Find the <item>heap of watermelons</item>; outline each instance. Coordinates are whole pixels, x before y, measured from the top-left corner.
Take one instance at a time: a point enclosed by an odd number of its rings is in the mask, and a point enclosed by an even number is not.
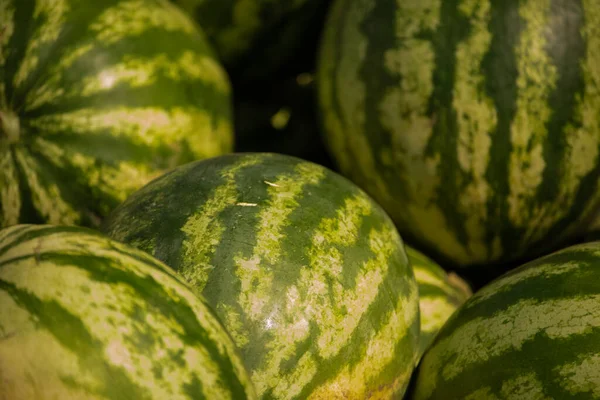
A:
[[[171,0],[0,0],[0,399],[444,399],[600,399],[600,241],[600,60],[600,2],[540,0]]]

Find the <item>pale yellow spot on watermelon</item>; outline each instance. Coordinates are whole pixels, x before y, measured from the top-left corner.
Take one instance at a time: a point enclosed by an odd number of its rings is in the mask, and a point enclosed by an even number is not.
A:
[[[485,387],[476,390],[465,397],[465,400],[501,400],[500,398],[496,396],[496,394],[492,391],[490,387]],[[418,400],[421,397],[417,397]]]
[[[457,149],[457,157],[461,170],[469,182],[460,195],[460,213],[466,216],[465,227],[469,237],[468,248],[471,258],[483,260],[499,256],[501,254],[488,254],[486,231],[488,230],[487,202],[492,191],[485,176],[490,158],[491,134],[496,129],[497,117],[493,100],[485,95],[481,89],[484,85],[485,79],[481,71],[481,64],[488,51],[492,38],[488,29],[491,6],[489,0],[465,0],[459,6],[461,13],[469,19],[471,26],[471,34],[466,41],[459,43],[456,52],[457,61],[455,83],[453,94],[453,107],[456,111],[458,128]],[[458,187],[465,183],[459,178]]]
[[[511,126],[511,138],[512,150],[510,155],[509,174],[510,193],[508,198],[509,218],[514,225],[526,228],[531,226],[523,239],[527,240],[534,230],[539,229],[537,222],[544,210],[534,207],[533,200],[542,181],[545,164],[543,157],[543,144],[547,135],[546,125],[551,117],[552,112],[548,104],[549,96],[555,88],[557,77],[557,70],[547,53],[546,32],[549,20],[550,0],[533,0],[519,3],[519,16],[525,21],[519,44],[516,50],[518,73],[516,82],[518,91],[516,115]]]
[[[6,58],[7,47],[8,43],[14,32],[14,0],[3,0],[0,4],[0,66],[4,65]]]
[[[0,148],[0,227],[10,226],[18,223],[22,202],[20,191],[20,184],[16,168],[15,161],[11,152],[6,148]]]
[[[14,152],[16,161],[24,175],[26,184],[31,192],[31,198],[34,206],[40,215],[50,224],[73,225],[77,223],[80,219],[80,215],[78,211],[62,197],[61,189],[55,183],[42,181],[40,176],[43,167],[39,165],[36,159],[23,149],[17,147]]]
[[[427,398],[435,389],[440,379],[449,381],[458,376],[467,368],[471,368],[475,365],[483,365],[492,358],[510,352],[518,352],[526,342],[532,340],[538,335],[545,335],[550,339],[571,338],[588,333],[593,329],[600,326],[600,316],[594,312],[600,299],[600,295],[587,295],[539,302],[531,299],[521,300],[503,310],[498,311],[486,318],[478,317],[453,328],[451,335],[437,342],[425,355],[421,363],[421,370],[417,382],[417,390],[420,394],[419,398]]]
[[[203,389],[205,398],[229,398],[228,390],[219,379],[218,366],[213,363],[207,349],[202,346],[189,347],[183,341],[184,327],[159,310],[148,308],[143,297],[138,297],[134,288],[123,282],[104,282],[89,278],[89,273],[78,265],[58,265],[43,261],[43,253],[56,251],[66,254],[93,255],[105,259],[107,268],[127,271],[132,276],[155,280],[176,303],[188,305],[206,332],[208,339],[214,341],[219,352],[233,357],[233,365],[241,380],[248,383],[240,361],[236,358],[234,345],[200,298],[196,297],[165,265],[151,266],[138,259],[151,259],[143,253],[130,250],[124,246],[100,237],[68,234],[54,234],[50,240],[43,239],[21,244],[22,248],[27,248],[30,254],[34,251],[38,257],[12,262],[4,266],[0,275],[3,281],[11,283],[43,301],[55,301],[82,322],[89,334],[102,343],[107,343],[102,361],[123,369],[130,379],[139,386],[145,388],[157,399],[188,399],[183,389],[193,376],[202,377],[203,382],[209,383]],[[3,321],[3,329],[8,332],[29,333],[37,339],[47,336],[46,332],[38,327],[32,329],[15,320],[16,313],[11,312]],[[51,373],[58,379],[67,376],[79,383],[86,375],[80,373],[81,365],[73,363],[62,370],[53,369]],[[39,368],[37,360],[40,355],[27,348],[18,347],[24,342],[18,340],[16,353],[20,352],[31,358],[24,357],[17,363],[19,367],[29,362],[28,368]],[[132,334],[150,334],[155,340],[154,345],[139,352]],[[182,351],[186,365],[179,367],[171,362],[173,351]],[[54,338],[42,352],[57,350],[69,354]],[[164,379],[156,380],[151,367],[161,365]],[[144,323],[131,317],[136,309],[144,309]],[[7,260],[16,257],[12,249],[1,257]],[[105,385],[105,380],[101,380],[94,385]],[[63,392],[64,381],[57,387]],[[123,255],[122,251],[131,252],[132,256]],[[7,303],[3,302],[0,308],[4,311]],[[88,302],[81,302],[81,298],[89,298]],[[61,365],[62,358],[56,362]]]
[[[501,390],[502,398],[506,400],[518,399],[529,400],[553,400],[553,399],[544,395],[544,388],[542,383],[538,378],[535,373],[532,372],[503,382]]]
[[[574,395],[585,393],[591,394],[595,398],[600,397],[600,374],[597,372],[600,371],[600,354],[580,355],[578,361],[562,365],[555,369],[563,379],[560,385]]]
[[[366,385],[379,374],[389,363],[393,362],[396,355],[393,350],[399,341],[403,339],[408,333],[415,320],[419,318],[417,305],[418,301],[418,291],[416,285],[410,287],[410,292],[407,297],[400,298],[394,309],[390,314],[386,324],[369,339],[366,351],[361,360],[351,367],[347,366],[335,377],[319,387],[311,394],[310,399],[329,399],[340,398],[356,400],[361,399],[388,399],[402,394],[407,384],[413,369],[413,364],[408,359],[404,370],[397,371],[397,379],[389,385],[378,388],[372,392],[367,392],[370,388]]]
[[[159,76],[163,76],[174,82],[185,82],[195,80],[201,80],[221,93],[228,94],[230,90],[229,81],[225,72],[215,59],[207,55],[201,55],[190,50],[186,50],[177,60],[169,59],[165,53],[146,59],[135,56],[128,56],[120,63],[106,68],[94,76],[89,76],[83,79],[82,86],[73,90],[82,96],[89,96],[110,90],[121,83],[133,88],[153,85]]]
[[[201,35],[193,21],[176,7],[164,2],[148,2],[144,0],[128,0],[120,2],[104,11],[89,27],[90,31],[97,34],[96,39],[106,45],[110,45],[127,37],[138,36],[151,29],[159,29],[169,32],[181,32],[192,35]]]
[[[210,262],[226,228],[219,219],[220,213],[227,208],[236,204],[239,196],[235,179],[237,173],[245,168],[259,163],[261,158],[249,156],[244,158],[230,167],[221,172],[224,182],[215,188],[206,202],[189,218],[181,229],[185,236],[182,246],[182,262],[179,272],[189,284],[195,288],[198,292],[202,292],[211,272],[216,267]],[[233,336],[243,336],[239,333]]]
[[[228,121],[222,120],[215,121],[209,112],[192,107],[174,107],[169,110],[153,107],[129,108],[121,106],[109,109],[101,109],[87,108],[61,114],[46,115],[30,121],[31,125],[40,129],[47,135],[54,133],[72,132],[81,135],[92,135],[107,132],[111,135],[117,137],[124,136],[140,144],[156,148],[169,148],[171,153],[168,159],[169,166],[173,167],[187,160],[182,158],[180,147],[184,144],[188,146],[197,159],[205,158],[218,155],[231,150],[233,138],[232,127]]]

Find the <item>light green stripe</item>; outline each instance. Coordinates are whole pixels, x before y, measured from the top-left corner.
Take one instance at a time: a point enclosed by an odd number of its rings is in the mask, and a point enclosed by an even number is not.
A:
[[[22,202],[20,191],[20,183],[18,177],[14,159],[12,153],[6,149],[0,150],[0,227],[5,227],[18,223]]]
[[[600,316],[595,311],[600,300],[600,295],[590,295],[540,302],[530,299],[522,300],[486,318],[480,317],[469,321],[454,329],[451,335],[440,340],[427,354],[423,360],[422,369],[418,382],[423,398],[427,398],[434,390],[441,379],[448,381],[460,375],[465,369],[480,365],[499,355],[520,350],[523,344],[534,339],[540,333],[551,339],[564,338],[584,334],[594,327],[600,327]]]
[[[200,346],[188,347],[183,338],[184,328],[176,321],[159,312],[152,312],[130,285],[92,280],[88,272],[80,265],[57,265],[39,259],[34,263],[30,259],[13,262],[3,267],[0,274],[1,280],[14,284],[42,301],[53,301],[78,318],[94,338],[104,345],[104,359],[107,364],[118,367],[135,384],[148,390],[154,399],[186,399],[190,397],[183,391],[193,376],[202,376],[203,388],[205,398],[230,398],[229,389],[225,387],[219,375],[220,366],[214,363],[206,348]],[[8,373],[7,380],[26,381],[26,372],[45,377],[36,382],[41,394],[55,394],[57,398],[85,398],[97,388],[103,387],[107,382],[97,380],[99,376],[81,370],[80,355],[63,346],[56,337],[37,325],[28,312],[1,291],[2,322],[5,332],[28,332],[4,340],[0,349],[0,368]],[[103,239],[86,235],[70,236],[57,234],[48,239],[28,243],[29,253],[34,247],[38,254],[59,251],[66,254],[92,254],[96,257],[104,257],[110,268],[124,270],[136,277],[155,280],[177,302],[185,301],[207,332],[207,339],[215,342],[220,352],[235,353],[234,348],[217,321],[192,293],[176,281],[166,268],[162,269],[151,267],[135,258],[115,253],[114,249],[125,250],[121,246]],[[131,338],[137,334],[146,334],[154,339],[153,346],[146,347],[146,352],[140,352],[136,341]],[[147,310],[143,326],[130,317],[140,309]],[[156,380],[151,365],[161,364],[164,379]],[[52,366],[37,362],[40,352],[52,360]],[[172,362],[172,353],[180,353],[183,366]],[[234,368],[241,372],[241,364],[233,360]],[[12,258],[15,254],[10,251],[3,258]],[[92,302],[81,302],[81,298],[92,298]],[[68,384],[69,380],[75,381],[77,385]],[[85,388],[85,395],[79,391]]]
[[[178,143],[182,142],[187,143],[197,158],[204,158],[220,154],[231,146],[232,126],[228,121],[222,120],[215,121],[213,116],[207,111],[192,107],[173,107],[168,110],[160,107],[146,107],[132,108],[119,106],[114,108],[87,108],[61,114],[46,115],[30,121],[31,125],[43,131],[43,135],[50,135],[54,133],[67,133],[90,136],[91,141],[94,134],[104,134],[108,131],[116,137],[122,136],[130,138],[136,143],[156,149],[170,149],[174,154],[178,154]],[[178,164],[178,159],[173,159],[172,166]]]
[[[76,173],[82,183],[89,187],[93,187],[96,194],[121,202],[130,194],[141,187],[162,172],[151,168],[146,164],[127,161],[122,161],[117,164],[112,165],[104,163],[99,163],[97,158],[80,152],[65,152],[63,147],[36,135],[33,139],[36,153],[49,163],[60,169],[68,169]]]
[[[268,314],[266,308],[272,296],[274,274],[271,265],[276,265],[281,256],[281,241],[284,236],[283,228],[289,224],[288,216],[298,207],[298,200],[304,192],[305,186],[319,183],[325,174],[325,170],[319,166],[307,163],[300,163],[295,169],[295,174],[282,176],[274,182],[264,183],[268,185],[268,202],[258,213],[258,230],[253,254],[250,258],[236,257],[236,272],[241,284],[238,302],[250,320],[264,322],[266,329],[274,328],[269,341],[269,348],[261,368],[253,372],[252,380],[260,397],[268,388],[275,386],[274,392],[276,397],[288,392],[287,396],[293,396],[289,392],[293,383],[308,382],[316,371],[314,360],[306,358],[296,371],[295,382],[290,382],[287,377],[280,377],[280,363],[291,356],[296,349],[297,342],[307,338],[309,333],[308,321],[298,309],[300,299],[298,293],[288,288],[288,303],[285,310],[278,310],[280,315],[275,318]],[[277,376],[278,383],[274,386],[274,380]],[[303,385],[295,385],[300,390]],[[301,372],[305,373],[301,376],[297,376]]]
[[[2,32],[0,36],[0,66],[3,66],[5,62],[7,54],[7,45],[14,32],[14,0],[3,0],[0,4],[0,27],[2,27]]]
[[[560,385],[573,395],[584,393],[589,394],[595,398],[600,398],[600,366],[600,354],[592,354],[590,355],[581,355],[578,361],[560,366],[555,369],[563,379]]]
[[[364,110],[366,91],[366,87],[360,72],[365,61],[368,39],[361,31],[361,27],[364,17],[370,13],[375,4],[372,0],[361,2],[360,6],[352,2],[340,2],[335,10],[337,16],[343,13],[343,21],[335,20],[335,28],[330,28],[330,33],[326,36],[327,44],[323,52],[331,52],[334,57],[338,52],[343,55],[339,61],[330,59],[324,54],[324,61],[322,81],[319,87],[326,87],[321,94],[322,105],[325,109],[324,120],[329,141],[339,155],[347,153],[347,157],[341,156],[338,162],[343,171],[360,170],[363,176],[369,176],[369,180],[361,180],[361,185],[366,185],[366,189],[377,192],[383,199],[392,200],[385,183],[376,171],[375,157],[370,148],[365,132],[365,122],[366,116]],[[339,116],[333,104],[340,104]],[[337,86],[337,92],[329,88],[333,86]],[[332,31],[340,29],[337,33]],[[340,42],[339,37],[344,38]]]
[[[454,312],[458,307],[446,298],[438,296],[420,296],[419,301],[421,320],[421,333],[430,333],[437,332]]]
[[[480,388],[466,396],[465,400],[511,400],[515,399],[524,400],[555,400],[544,395],[544,387],[542,383],[535,373],[531,372],[503,382],[499,393],[494,391],[489,387]]]
[[[185,236],[182,245],[182,263],[179,271],[186,281],[192,285],[198,292],[202,292],[214,266],[210,263],[215,250],[226,228],[219,218],[219,214],[227,208],[236,204],[239,198],[236,182],[236,174],[247,167],[257,164],[261,161],[259,157],[245,157],[239,162],[224,170],[221,177],[226,181],[214,189],[209,199],[189,218],[181,229]]]
[[[519,3],[519,15],[524,21],[524,28],[516,52],[518,74],[516,82],[517,86],[516,114],[511,126],[511,141],[512,149],[510,154],[509,175],[510,192],[507,200],[509,217],[514,226],[526,228],[526,232],[522,241],[527,241],[534,230],[541,228],[539,221],[545,211],[530,203],[536,196],[538,188],[542,181],[545,164],[543,156],[543,144],[547,136],[547,124],[553,113],[548,103],[549,97],[555,88],[558,76],[556,66],[552,65],[550,57],[547,52],[548,43],[546,38],[550,15],[550,0],[527,0]]]
[[[70,7],[69,1],[65,0],[39,0],[35,2],[34,18],[45,21],[39,25],[28,42],[25,55],[18,69],[14,79],[14,84],[18,89],[21,85],[34,70],[37,66],[39,61],[38,52],[40,48],[56,40],[65,24],[65,19]]]
[[[23,149],[15,149],[16,160],[24,174],[26,182],[30,191],[33,204],[40,215],[50,224],[73,225],[79,221],[80,217],[79,213],[70,204],[65,201],[59,188],[55,183],[49,182],[44,182],[40,180],[40,167],[35,159]]]
[[[85,55],[95,47],[98,43],[86,43],[72,49],[68,49],[64,55],[59,60],[56,64],[48,67],[48,78],[31,89],[26,96],[25,107],[25,111],[30,111],[47,104],[56,104],[62,99],[66,91],[63,85],[62,80],[65,71],[76,61]]]
[[[520,273],[502,277],[491,282],[483,288],[475,293],[465,307],[470,308],[477,306],[497,296],[503,296],[503,294],[513,290],[514,286],[531,279],[542,280],[551,278],[556,275],[568,274],[581,268],[583,266],[579,260],[575,262],[546,263],[536,266],[530,267]]]
[[[33,225],[22,224],[18,225],[14,225],[10,227],[0,230],[0,251],[7,251],[10,249],[13,253],[15,247],[14,243],[18,241],[22,236],[31,232],[40,231],[48,229],[48,225]],[[23,250],[31,252],[31,248]],[[22,254],[28,254],[27,252]]]
[[[133,88],[153,85],[159,76],[163,76],[174,82],[185,82],[195,80],[200,80],[224,94],[228,94],[230,90],[228,78],[225,72],[215,59],[206,55],[201,55],[190,50],[186,50],[177,60],[169,59],[166,54],[160,54],[148,59],[132,56],[126,56],[124,60],[118,64],[105,68],[96,75],[85,77],[80,86],[73,89],[72,96],[89,96],[108,91],[118,85],[123,84]]]
[[[112,44],[128,37],[139,36],[151,29],[159,29],[171,32],[181,32],[193,35],[198,33],[197,29],[192,20],[175,8],[166,9],[165,3],[161,2],[148,2],[144,0],[131,0],[120,2],[115,6],[108,9],[101,14],[98,19],[90,25],[90,30],[97,34],[96,40],[100,41],[106,44]]]
[[[385,399],[392,398],[408,381],[413,368],[412,364],[407,364],[404,370],[397,370],[395,380],[391,385],[379,387],[373,391],[369,391],[367,385],[388,365],[393,362],[396,355],[393,350],[399,341],[407,335],[412,326],[418,318],[418,292],[416,284],[411,286],[406,297],[400,297],[393,310],[389,315],[385,324],[375,332],[371,332],[371,337],[365,340],[367,348],[360,361],[354,364],[344,366],[338,375],[316,389],[311,395],[310,399],[332,399],[337,398],[360,399],[368,397],[372,399]]]
[[[462,14],[470,20],[470,36],[464,41],[458,44],[456,52],[456,73],[452,104],[456,114],[458,128],[457,147],[457,159],[463,174],[459,174],[457,187],[463,187],[465,178],[469,181],[459,197],[460,201],[460,211],[465,217],[464,224],[470,240],[467,246],[472,257],[483,259],[489,257],[486,236],[488,222],[487,205],[491,190],[485,175],[490,159],[491,133],[495,130],[497,123],[497,115],[493,100],[481,91],[485,84],[485,78],[482,72],[482,63],[489,50],[492,39],[492,35],[488,28],[491,15],[491,4],[489,0],[463,0],[459,7]],[[491,257],[499,256],[502,249],[496,246]],[[499,240],[494,242],[500,244]]]

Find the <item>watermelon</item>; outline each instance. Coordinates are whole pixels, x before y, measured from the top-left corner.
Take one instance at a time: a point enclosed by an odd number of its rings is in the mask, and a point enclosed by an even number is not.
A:
[[[0,231],[0,398],[14,400],[45,399],[111,400],[255,399],[255,392],[232,341],[214,313],[173,271],[147,254],[111,240],[97,232],[79,227],[19,224]]]
[[[414,272],[419,291],[420,327],[419,350],[419,357],[427,350],[438,332],[448,319],[472,294],[469,284],[453,272],[448,273],[440,266],[420,251],[405,245],[405,250]]]
[[[311,53],[308,58],[314,59],[314,48],[319,39],[325,16],[332,0],[171,0],[196,19],[205,32],[233,79],[245,83],[251,83],[256,80],[266,82],[292,59],[297,52],[306,50],[304,44],[309,43]]]
[[[204,35],[190,18],[166,0],[1,0],[0,6],[0,227],[23,223],[41,223],[98,226],[104,216],[131,193],[166,170],[184,163],[232,151],[233,142],[230,82]]]
[[[413,399],[595,399],[600,397],[600,286],[600,242],[572,246],[530,262],[504,275],[475,293],[448,321],[438,334],[432,346],[423,357],[417,373]]]
[[[383,206],[396,223],[403,238],[454,267],[484,268],[542,256],[572,240],[600,200],[600,145],[600,2],[593,0],[570,1],[532,0],[432,0],[417,2],[406,0],[336,0],[329,16],[320,50],[318,76],[319,107],[324,134],[341,172],[353,180]]]
[[[113,238],[148,252],[174,269],[208,301],[234,339],[259,397],[266,399],[362,399],[401,396],[407,386],[417,355],[419,329],[418,288],[399,235],[387,214],[362,191],[344,178],[319,165],[289,156],[269,153],[237,153],[191,163],[177,168],[150,183],[135,193],[108,217],[102,230]]]

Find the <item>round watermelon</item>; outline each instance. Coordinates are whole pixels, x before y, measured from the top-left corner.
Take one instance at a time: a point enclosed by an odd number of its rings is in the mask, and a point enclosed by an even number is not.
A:
[[[428,349],[438,332],[453,313],[473,294],[467,282],[453,272],[448,273],[426,255],[411,247],[405,245],[405,250],[415,275],[419,290],[420,327],[419,350],[419,357]]]
[[[232,341],[211,309],[168,267],[143,252],[118,243],[96,232],[83,228],[46,225],[16,225],[0,231],[0,398],[10,400],[57,399],[100,400],[142,400],[255,399],[255,392]]]
[[[103,228],[111,237],[146,251],[170,266],[207,299],[235,340],[259,396],[266,399],[362,399],[401,396],[407,385],[417,356],[419,328],[418,289],[400,237],[388,216],[361,190],[344,178],[319,165],[289,156],[265,153],[237,153],[192,163],[175,169],[140,189],[110,215]]]
[[[166,0],[1,0],[0,5],[0,227],[21,223],[43,223],[97,226],[104,216],[131,193],[164,171],[177,165],[231,151],[233,145],[230,82],[203,34],[191,19]]]
[[[598,203],[600,166],[600,1],[504,0],[433,0],[418,2],[406,0],[337,0],[328,19],[320,53],[318,77],[320,112],[329,147],[342,171],[377,200],[396,222],[403,238],[454,266],[480,266],[505,264],[542,255],[572,239]]]
[[[531,262],[506,274],[475,293],[449,320],[439,333],[432,346],[424,355],[418,370],[413,399],[597,399],[600,395],[600,281],[600,241],[570,247]]]

